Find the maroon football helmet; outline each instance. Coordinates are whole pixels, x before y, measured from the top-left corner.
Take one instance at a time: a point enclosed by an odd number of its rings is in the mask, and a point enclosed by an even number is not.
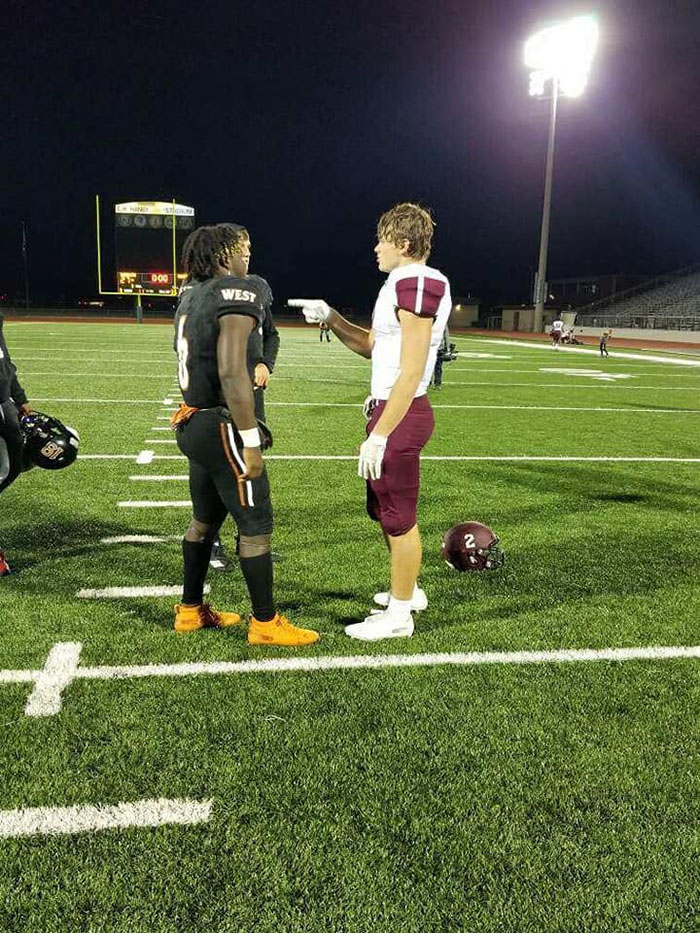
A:
[[[441,555],[448,565],[460,572],[478,571],[496,569],[503,565],[505,556],[498,544],[499,539],[492,529],[478,522],[464,522],[454,526],[442,537]]]

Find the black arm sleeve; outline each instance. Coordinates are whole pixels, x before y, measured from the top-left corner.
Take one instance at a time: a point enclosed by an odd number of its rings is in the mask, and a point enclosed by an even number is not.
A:
[[[263,362],[271,373],[273,372],[279,350],[280,342],[279,334],[273,320],[270,307],[268,305],[265,310],[265,318],[263,322],[263,341],[262,358],[259,362]]]

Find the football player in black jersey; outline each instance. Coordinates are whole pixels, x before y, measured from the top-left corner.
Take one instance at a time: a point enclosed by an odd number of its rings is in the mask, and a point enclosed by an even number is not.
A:
[[[273,294],[268,282],[260,276],[249,274],[245,278],[259,286],[264,308],[264,318],[260,326],[254,327],[248,339],[247,352],[247,362],[249,374],[253,383],[254,391],[255,414],[258,421],[267,422],[265,410],[265,392],[275,365],[279,350],[280,338],[272,316]],[[233,563],[229,557],[219,535],[213,541],[210,566],[213,570],[227,572],[232,569]],[[281,555],[272,552],[273,561],[281,559]],[[240,546],[237,540],[236,554]]]
[[[319,640],[319,633],[294,626],[276,611],[273,594],[273,570],[270,549],[273,522],[268,478],[263,462],[254,404],[253,386],[247,367],[247,346],[252,329],[261,326],[265,304],[259,283],[246,277],[250,255],[250,239],[246,229],[233,223],[195,229],[184,244],[183,261],[188,277],[175,317],[179,380],[184,402],[173,418],[179,448],[188,458],[193,517],[183,539],[184,579],[183,600],[175,609],[175,631],[187,632],[206,627],[226,627],[242,621],[236,613],[217,612],[202,600],[212,543],[225,516],[230,513],[237,524],[240,541],[240,563],[253,606],[248,633],[248,644],[304,646]]]
[[[3,333],[4,318],[0,314],[0,492],[7,488],[25,468],[25,462],[23,454],[24,447],[19,420],[19,414],[31,414],[32,410],[25,393],[18,380],[15,366],[11,359]],[[0,552],[0,577],[10,573],[10,568],[1,549]]]

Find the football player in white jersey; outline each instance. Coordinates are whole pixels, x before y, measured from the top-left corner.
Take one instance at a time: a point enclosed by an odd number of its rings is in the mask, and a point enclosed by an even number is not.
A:
[[[564,322],[559,318],[558,318],[552,322],[551,332],[552,346],[555,348],[559,348],[561,339],[563,334]]]
[[[433,432],[434,420],[427,393],[439,346],[452,306],[449,282],[441,272],[427,265],[435,223],[429,212],[417,204],[400,203],[382,215],[378,222],[375,252],[379,269],[388,276],[376,299],[370,331],[349,322],[321,299],[291,299],[287,304],[301,308],[308,323],[325,323],[348,348],[371,361],[371,395],[365,410],[369,416],[367,437],[360,449],[358,474],[367,481],[367,510],[371,518],[379,522],[391,554],[391,583],[389,592],[375,594],[375,602],[384,609],[374,611],[361,622],[346,626],[348,636],[367,641],[412,635],[414,628],[411,612],[427,608],[427,597],[417,584],[422,558],[422,548],[416,518],[419,483],[419,455]]]

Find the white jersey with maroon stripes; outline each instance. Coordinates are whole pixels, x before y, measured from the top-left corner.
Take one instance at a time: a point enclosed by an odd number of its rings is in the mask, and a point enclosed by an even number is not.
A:
[[[449,281],[441,272],[422,263],[412,263],[397,267],[390,273],[377,298],[373,312],[372,323],[374,342],[372,353],[371,392],[372,397],[379,400],[387,400],[399,374],[402,336],[398,312],[399,308],[412,312],[421,317],[431,318],[433,322],[429,353],[423,376],[414,397],[425,395],[435,366],[438,349],[451,311],[452,303]]]

